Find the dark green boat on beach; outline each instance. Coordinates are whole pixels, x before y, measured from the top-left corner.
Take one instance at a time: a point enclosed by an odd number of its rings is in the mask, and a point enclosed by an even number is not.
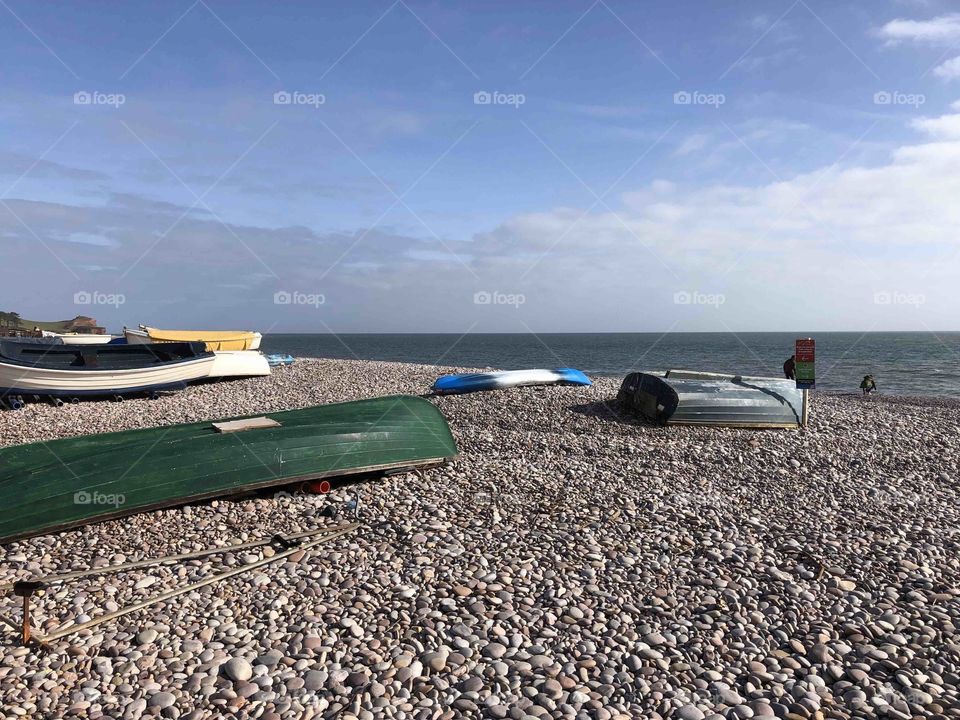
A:
[[[411,396],[392,396],[246,417],[62,439],[0,449],[0,543],[146,511],[211,498],[241,494],[262,488],[333,477],[437,465],[458,453],[445,418],[431,402]]]

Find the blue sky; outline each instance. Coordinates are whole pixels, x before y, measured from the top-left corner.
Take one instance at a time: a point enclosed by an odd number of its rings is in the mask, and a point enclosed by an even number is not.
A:
[[[8,271],[0,305],[37,319],[92,314],[112,328],[140,322],[162,326],[253,326],[266,331],[474,331],[956,329],[960,120],[960,19],[946,2],[537,2],[229,3],[213,0],[160,3],[31,3],[9,0],[0,9],[0,59],[5,70],[0,109],[0,260]]]

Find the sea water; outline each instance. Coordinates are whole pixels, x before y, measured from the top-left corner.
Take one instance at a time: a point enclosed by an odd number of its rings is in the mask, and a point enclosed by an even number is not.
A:
[[[629,371],[678,368],[748,375],[782,376],[782,364],[792,353],[796,337],[815,337],[817,389],[857,393],[862,376],[872,373],[881,393],[960,397],[960,332],[905,332],[753,333],[479,334],[270,334],[263,339],[264,352],[287,352],[295,356],[392,361],[466,367],[513,369],[544,367],[574,367],[594,375],[623,376]]]

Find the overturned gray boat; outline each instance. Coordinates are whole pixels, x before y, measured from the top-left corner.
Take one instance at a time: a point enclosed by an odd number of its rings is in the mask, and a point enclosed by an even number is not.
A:
[[[623,382],[618,395],[619,402],[651,421],[663,425],[671,424],[702,425],[754,428],[794,428],[804,423],[804,394],[797,389],[793,380],[775,378],[739,376],[681,370],[670,370],[666,372],[641,372],[629,374]]]

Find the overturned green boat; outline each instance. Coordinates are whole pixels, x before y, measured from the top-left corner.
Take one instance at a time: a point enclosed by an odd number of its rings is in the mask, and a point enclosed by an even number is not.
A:
[[[241,494],[262,488],[325,478],[440,464],[458,453],[445,418],[431,402],[413,396],[392,396],[246,417],[62,439],[0,449],[0,544],[108,519],[199,500]]]

